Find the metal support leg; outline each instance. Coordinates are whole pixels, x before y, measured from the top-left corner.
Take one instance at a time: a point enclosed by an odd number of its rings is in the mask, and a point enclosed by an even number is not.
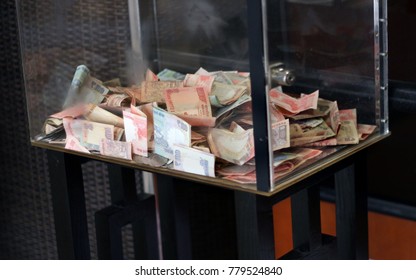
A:
[[[133,202],[137,201],[137,193],[135,177],[135,171],[132,169],[123,167],[119,165],[111,164],[107,164],[109,176],[109,181],[111,197],[111,204],[117,204]]]
[[[341,259],[368,259],[368,223],[367,200],[365,162],[365,158],[362,154],[357,156],[354,162],[345,168],[339,171],[335,175],[336,199],[336,216],[337,238],[338,257]]]
[[[267,200],[267,198],[259,197],[254,194],[239,191],[235,191],[235,206],[237,230],[237,238],[239,259],[275,259],[273,218],[272,205]]]
[[[131,203],[135,203],[137,200],[137,193],[135,176],[135,172],[133,169],[127,168],[114,164],[107,164],[108,171],[109,175],[109,181],[111,197],[111,201],[112,205],[125,205]],[[135,259],[147,259],[147,251],[144,249],[146,240],[145,239],[144,227],[143,220],[138,222],[133,222],[132,225],[134,249],[135,255]],[[122,243],[119,244],[122,246]],[[157,232],[153,233],[156,234]]]
[[[321,222],[320,217],[320,204],[319,187],[311,187],[300,191],[291,197],[292,213],[293,243],[293,248],[299,248],[310,251],[314,250],[322,246]]]
[[[157,229],[156,225],[155,206],[155,201],[154,196],[148,195],[141,195],[138,201],[129,204],[125,206],[120,206],[114,205],[97,212],[95,216],[97,237],[98,259],[123,259],[121,230],[124,225],[136,223],[138,227],[144,228],[145,235],[143,237],[139,245],[140,256],[146,259],[159,259],[158,248]]]
[[[162,238],[162,243],[163,259],[171,260],[174,259],[178,259],[178,248],[176,238],[176,231],[174,207],[174,195],[173,178],[169,176],[163,175],[156,175],[155,192],[158,204],[158,209],[160,217],[161,234]],[[190,255],[190,248],[185,247],[181,249],[184,250]],[[189,237],[190,232],[186,235]]]
[[[201,184],[179,179],[173,179],[166,176],[158,175],[157,180],[157,193],[160,212],[164,256],[165,258],[188,259],[233,259],[237,258],[235,232],[234,199],[233,193],[227,190],[214,188]]]
[[[96,213],[96,219],[98,254],[100,259],[122,259],[122,244],[121,227],[132,223],[135,259],[145,259],[150,258],[154,259],[158,257],[157,248],[153,248],[154,252],[148,250],[149,245],[154,247],[153,239],[148,245],[149,236],[154,236],[157,244],[156,209],[155,207],[154,198],[145,197],[138,200],[135,176],[135,171],[132,169],[113,164],[108,164],[109,179],[112,205],[114,205]],[[135,211],[137,210],[145,213],[132,213],[129,211]],[[149,206],[147,201],[152,201]],[[119,221],[114,221],[115,216]],[[121,225],[120,221],[126,222]],[[145,219],[141,218],[136,217],[145,217]]]
[[[56,235],[59,259],[90,259],[90,249],[88,236],[87,217],[86,213],[84,189],[81,163],[81,159],[76,156],[59,152],[48,150],[47,153],[51,187],[55,224]]]

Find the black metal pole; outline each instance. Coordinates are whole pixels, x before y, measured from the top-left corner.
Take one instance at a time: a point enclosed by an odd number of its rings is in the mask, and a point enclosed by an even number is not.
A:
[[[247,0],[248,20],[249,59],[250,61],[250,71],[252,94],[252,106],[253,116],[254,136],[255,148],[256,166],[257,186],[258,190],[265,191],[270,191],[270,169],[269,148],[268,141],[270,141],[268,134],[268,107],[267,98],[265,90],[266,83],[264,63],[263,27],[262,5],[262,1]]]
[[[84,190],[81,162],[81,158],[76,156],[55,151],[48,150],[47,153],[53,205],[58,255],[59,259],[90,259],[90,251]]]

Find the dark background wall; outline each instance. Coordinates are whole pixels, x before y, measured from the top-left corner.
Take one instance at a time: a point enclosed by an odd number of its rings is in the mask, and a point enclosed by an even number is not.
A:
[[[416,37],[413,31],[416,27],[416,1],[406,0],[389,1],[389,72],[390,86],[389,90],[390,128],[392,136],[370,149],[369,158],[369,191],[371,196],[416,206],[416,151],[414,147],[416,134],[413,127],[416,122],[416,77],[414,69],[416,62]]]
[[[0,259],[56,259],[57,255],[46,158],[44,151],[30,146],[18,46],[18,35],[14,0],[1,0],[0,5],[0,87],[1,91],[0,102],[0,243]],[[416,120],[415,99],[413,84],[416,80],[413,68],[416,63],[416,39],[411,30],[416,27],[416,2],[409,0],[397,0],[389,2],[390,14],[389,26],[390,74],[391,79],[412,83],[404,86],[392,81],[390,91],[390,113],[392,137],[369,149],[369,190],[370,196],[407,205],[416,205],[416,171],[413,127]],[[86,188],[87,207],[91,240],[94,240],[93,212],[109,204],[109,193],[105,166],[92,162],[83,166]],[[96,256],[95,243],[90,241],[92,256]],[[129,255],[128,245],[125,254]]]
[[[53,222],[47,171],[45,167],[45,158],[42,151],[30,147],[23,89],[19,54],[18,49],[18,37],[15,5],[15,1],[0,1],[0,31],[1,35],[0,46],[0,85],[2,93],[0,100],[1,115],[0,120],[1,127],[0,148],[0,168],[1,172],[0,187],[0,258],[24,259],[57,258],[55,246]]]
[[[0,259],[57,259],[57,254],[52,206],[46,155],[42,149],[31,147],[29,140],[29,131],[27,121],[24,91],[19,51],[19,43],[15,0],[1,0],[0,5],[0,66],[0,86],[1,90],[0,105],[0,219]],[[83,172],[91,256],[93,258],[97,258],[97,254],[95,238],[94,213],[110,204],[109,186],[106,166],[102,163],[91,161],[82,165]],[[124,256],[131,259],[134,255],[132,242],[131,228],[127,227],[123,229]],[[141,188],[140,174],[136,171],[136,179],[139,192]],[[106,1],[108,9],[112,9],[113,1]],[[49,43],[40,40],[40,45]],[[89,15],[85,14],[84,19]]]

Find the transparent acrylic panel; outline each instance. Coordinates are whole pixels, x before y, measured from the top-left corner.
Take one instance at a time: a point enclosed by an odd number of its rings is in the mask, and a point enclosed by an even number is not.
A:
[[[214,154],[216,165],[215,169],[216,177],[247,185],[250,189],[256,189],[256,180],[254,158],[253,122],[251,100],[253,98],[250,86],[247,9],[246,0],[221,1],[217,0],[193,1],[183,0],[179,1],[155,0],[154,5],[154,10],[156,42],[156,50],[154,64],[158,71],[169,69],[180,72],[185,75],[194,73],[204,76],[209,76],[213,78],[212,86],[209,91],[212,116],[216,118],[215,124],[211,127],[195,125],[191,128],[193,132],[203,136],[206,140],[191,146]]]
[[[363,141],[365,129],[386,132],[386,126],[381,129],[381,104],[386,104],[388,100],[380,98],[380,78],[380,73],[379,18],[378,1],[368,0],[318,0],[314,1],[300,0],[265,0],[264,14],[267,19],[264,30],[268,37],[266,53],[270,69],[269,76],[271,103],[290,121],[291,147],[275,152],[275,158],[283,159],[292,154],[298,154],[296,160],[284,161],[295,164],[290,166],[275,167],[275,178],[284,180],[288,170],[306,169],[311,163],[316,162],[338,151],[347,149]],[[317,109],[313,111],[310,106],[315,94],[320,98],[316,101]],[[301,110],[295,111],[287,103],[300,104]],[[279,103],[285,98],[285,104]],[[302,160],[302,153],[306,154]]]
[[[251,189],[255,189],[254,151],[247,27],[247,11],[246,0],[237,0],[226,2],[217,0],[197,1],[168,1],[164,0],[144,1],[95,1],[91,0],[69,1],[43,1],[17,0],[23,65],[24,70],[31,139],[35,143],[41,142],[85,153],[100,154],[122,160],[128,158],[130,147],[132,151],[132,162],[157,168],[176,169],[185,173],[232,179],[234,185],[249,181]],[[167,88],[180,89],[171,95],[168,103],[164,93]],[[147,121],[146,130],[138,118],[144,114]],[[241,179],[236,176],[252,174]],[[185,98],[175,93],[187,94]],[[118,148],[113,154],[108,150]]]
[[[356,108],[359,123],[380,125],[380,79],[375,69],[378,52],[374,35],[375,9],[371,1],[337,1],[263,0],[258,2],[242,0],[223,1],[219,0],[179,1],[156,0],[140,1],[84,0],[70,1],[44,0],[17,0],[18,13],[31,139],[36,146],[58,148],[146,170],[190,179],[215,185],[266,191],[272,189],[274,179],[290,178],[299,162],[299,157],[285,153],[292,144],[291,126],[292,118],[281,112],[272,99],[273,89],[279,84],[283,85],[281,91],[292,94],[311,93],[319,89],[319,97],[338,102],[339,109]],[[332,146],[314,157],[315,161],[339,149]],[[288,161],[283,161],[275,154],[289,157]],[[258,33],[251,27],[259,23]],[[281,173],[276,177],[273,173],[277,168]]]
[[[41,132],[46,117],[60,110],[63,105],[75,71],[77,66],[83,64],[88,66],[91,71],[91,75],[105,81],[117,77],[125,84],[135,76],[134,66],[132,62],[134,58],[132,53],[128,2],[107,0],[101,1],[71,1],[67,0],[61,1],[48,0],[40,1],[25,0],[17,1],[21,42],[22,56],[31,135],[32,139]]]
[[[269,0],[267,9],[268,15],[269,59],[271,63],[280,62],[284,63],[285,67],[292,70],[296,73],[296,83],[286,91],[309,93],[319,89],[322,97],[337,100],[340,109],[357,108],[359,121],[377,124],[376,116],[377,112],[375,96],[375,64],[374,17],[374,9],[373,0],[348,1],[326,0],[314,1],[292,0],[283,1]]]
[[[240,0],[227,1],[215,0],[190,1],[186,0],[172,1],[164,0],[154,0],[157,48],[157,56],[160,69],[169,68],[183,72],[196,71],[200,66],[210,71],[215,71],[219,70],[228,71],[238,70],[247,72],[249,68],[248,57],[247,16],[246,0]]]

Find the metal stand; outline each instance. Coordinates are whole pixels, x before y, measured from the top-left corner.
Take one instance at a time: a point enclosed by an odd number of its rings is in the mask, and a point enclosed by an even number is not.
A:
[[[365,175],[364,160],[363,154],[353,156],[320,172],[296,184],[289,188],[268,197],[242,191],[235,191],[225,190],[222,194],[218,193],[218,199],[233,198],[235,212],[234,216],[236,244],[230,243],[226,245],[231,250],[235,250],[235,258],[242,259],[275,259],[273,217],[272,206],[285,198],[291,197],[292,204],[293,250],[281,258],[284,259],[368,259],[368,240]],[[192,192],[202,196],[205,189],[204,185],[196,183],[192,184],[192,189],[187,189],[182,185],[183,181],[164,176],[158,176],[159,192],[159,197],[161,205],[162,236],[171,240],[169,247],[171,251],[178,253],[170,255],[171,258],[188,259],[196,258],[195,247],[206,254],[199,253],[204,258],[208,251],[215,251],[224,253],[225,249],[221,246],[213,246],[211,240],[216,237],[206,233],[198,233],[190,218],[190,214],[195,211],[195,206],[190,203],[192,199]],[[334,179],[337,199],[337,238],[321,234],[319,186],[328,178]],[[209,226],[213,228],[222,229],[216,221],[221,216],[213,216],[218,213],[225,215],[229,214],[225,208],[217,204],[217,211],[213,211],[207,208],[206,211],[210,211],[213,219]],[[170,207],[164,204],[168,196],[170,200]],[[176,222],[170,224],[170,228],[167,222],[172,220]]]
[[[121,231],[122,227],[132,223],[133,231],[135,258],[140,259],[159,259],[156,219],[156,212],[155,199],[153,195],[137,195],[134,170],[115,165],[109,164],[109,176],[112,205],[95,213],[95,220],[98,255],[99,259],[123,259]],[[58,253],[59,259],[90,259],[90,252],[82,170],[81,166],[87,159],[79,156],[48,150],[47,152],[49,164],[50,178],[51,183]]]
[[[88,235],[87,220],[82,172],[81,168],[82,158],[68,154],[48,150],[47,154],[49,167],[52,198],[54,213],[55,227],[59,259],[90,259],[90,251]]]
[[[157,203],[160,217],[163,259],[275,259],[272,205],[290,196],[292,201],[293,250],[281,258],[286,259],[368,259],[367,200],[364,156],[361,152],[327,168],[314,175],[307,178],[298,183],[271,196],[264,196],[244,191],[223,189],[179,179],[164,175],[157,175],[156,199],[152,196],[137,196],[134,177],[134,170],[115,165],[109,165],[110,185],[113,205],[95,213],[99,259],[122,259],[121,228],[130,222],[133,226],[136,258],[159,258],[158,252],[155,203]],[[81,165],[84,158],[58,152],[48,151],[57,239],[59,257],[63,259],[88,259],[90,256]],[[335,183],[337,238],[322,235],[321,230],[319,185],[327,178],[332,178]]]

